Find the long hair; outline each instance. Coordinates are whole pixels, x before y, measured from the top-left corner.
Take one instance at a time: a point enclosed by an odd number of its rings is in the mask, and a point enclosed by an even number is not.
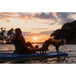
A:
[[[15,34],[18,35],[22,35],[22,32],[20,28],[16,28],[15,30]]]

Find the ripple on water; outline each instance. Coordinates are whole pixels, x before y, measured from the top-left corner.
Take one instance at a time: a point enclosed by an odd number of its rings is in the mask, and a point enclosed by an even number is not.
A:
[[[46,60],[40,61],[36,60],[36,61],[33,60],[25,62],[25,63],[29,63],[27,64],[32,63],[30,64],[34,63],[41,64],[39,63],[43,64],[46,63],[47,64],[51,64],[56,63],[54,64],[61,63],[76,63],[76,45],[74,44],[67,44],[62,46],[58,49],[61,51],[66,52],[69,54],[68,57],[65,58],[65,60],[59,60],[58,62],[57,58],[51,58]],[[14,45],[9,44],[5,45],[4,44],[0,45],[0,52],[3,52],[1,51],[6,52],[12,52],[16,49],[15,48]],[[56,51],[54,46],[51,47],[50,45],[48,49],[50,50],[48,51]],[[41,44],[38,46],[41,47]],[[9,61],[9,63],[10,63],[10,62]],[[13,51],[12,51],[12,50],[13,50]]]

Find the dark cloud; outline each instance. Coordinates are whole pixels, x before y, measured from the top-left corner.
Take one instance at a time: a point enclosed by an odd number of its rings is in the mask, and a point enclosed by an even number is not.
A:
[[[72,18],[69,19],[69,18],[67,19],[66,20],[64,23],[70,22],[74,21],[74,19],[70,19]]]
[[[61,12],[63,13],[60,12],[58,13],[56,13],[59,18],[64,19],[62,18],[67,18],[68,17],[70,13],[65,13]]]
[[[74,13],[62,12],[58,12],[60,13],[56,13],[59,19],[61,19],[61,24],[65,24],[64,23],[73,21],[73,19],[69,18],[70,13],[71,14],[75,14]]]
[[[44,13],[38,14],[40,13],[36,14],[35,14],[34,18],[35,17],[43,19],[51,19],[49,18],[54,19],[56,18],[51,14],[53,13],[47,13],[49,14]]]
[[[43,18],[48,19],[54,16],[52,16],[52,15],[44,13],[41,13],[39,17],[45,19]]]
[[[76,13],[70,12],[56,12],[54,15],[54,12],[49,12],[51,13],[42,13],[38,14],[40,13],[36,14],[35,15],[34,17],[42,19],[49,19],[54,20],[54,23],[51,24],[50,22],[50,25],[55,25],[55,22],[57,22],[61,24],[63,24],[67,22],[73,22],[71,21],[75,20],[68,16],[71,14],[73,15],[76,14]],[[59,20],[60,18],[60,22]]]

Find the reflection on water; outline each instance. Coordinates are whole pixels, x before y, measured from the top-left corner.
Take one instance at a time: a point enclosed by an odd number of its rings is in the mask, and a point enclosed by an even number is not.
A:
[[[15,49],[14,45],[8,44],[10,45],[6,44],[0,44],[0,52],[11,52],[15,50]]]
[[[25,63],[29,64],[29,63],[33,64],[32,63],[42,64],[47,63],[47,64],[56,63],[76,63],[76,45],[74,44],[67,44],[62,46],[58,49],[61,51],[66,52],[69,54],[66,58],[65,56],[65,60],[62,56],[61,59],[58,60],[57,58],[51,58],[43,60],[38,61],[38,60],[33,61],[35,60],[26,61]],[[5,45],[7,44],[4,45],[3,43],[1,46],[0,44],[0,52],[13,52],[15,49],[14,45],[9,44]],[[49,46],[48,48],[50,53],[51,50],[52,51],[56,51],[54,46]],[[43,45],[42,44],[38,44],[39,48]],[[12,63],[10,62],[4,62],[7,63]],[[35,43],[34,46],[36,45]]]

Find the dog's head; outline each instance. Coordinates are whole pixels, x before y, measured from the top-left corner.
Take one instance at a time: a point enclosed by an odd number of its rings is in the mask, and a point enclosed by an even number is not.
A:
[[[42,47],[46,49],[48,49],[48,46],[51,44],[49,40],[47,40],[43,43]]]

